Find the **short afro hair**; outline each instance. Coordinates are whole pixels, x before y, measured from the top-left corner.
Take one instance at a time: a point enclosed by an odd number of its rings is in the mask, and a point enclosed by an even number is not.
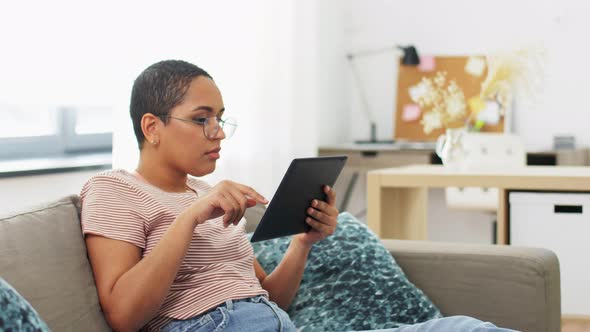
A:
[[[132,90],[130,105],[130,113],[136,138],[140,149],[142,148],[145,137],[141,128],[141,120],[144,114],[151,113],[167,122],[170,110],[182,102],[190,84],[194,79],[200,76],[204,76],[210,79],[213,79],[205,70],[193,64],[180,60],[166,60],[155,63],[147,68],[135,79]]]

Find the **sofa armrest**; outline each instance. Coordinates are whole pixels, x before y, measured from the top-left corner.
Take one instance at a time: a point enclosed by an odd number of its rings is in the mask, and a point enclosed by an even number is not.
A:
[[[561,320],[559,263],[556,255],[547,249],[507,246],[461,244],[453,244],[437,242],[393,240],[382,240],[384,244],[412,282],[426,293],[439,308],[445,316],[458,315],[465,315],[491,322],[499,326],[525,331],[560,331]]]

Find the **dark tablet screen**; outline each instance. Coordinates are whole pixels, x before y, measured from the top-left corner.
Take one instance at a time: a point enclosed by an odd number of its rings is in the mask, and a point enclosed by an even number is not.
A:
[[[323,185],[333,186],[346,162],[347,156],[331,156],[329,157],[322,157],[294,159],[291,163],[252,237],[250,241],[255,242],[290,235],[306,232],[310,227],[305,221],[307,214],[307,210],[313,199],[325,200],[326,196],[322,189]]]

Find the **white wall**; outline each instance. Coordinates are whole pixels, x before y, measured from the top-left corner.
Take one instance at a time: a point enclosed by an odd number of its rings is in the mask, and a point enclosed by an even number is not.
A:
[[[222,92],[228,114],[238,118],[240,125],[234,140],[224,143],[223,157],[215,175],[209,177],[212,183],[224,177],[250,184],[266,195],[271,197],[292,157],[315,156],[319,142],[334,143],[344,140],[348,134],[348,101],[342,97],[345,91],[343,16],[344,8],[338,0],[259,0],[246,2],[237,0],[211,1],[170,1],[165,4],[140,1],[105,1],[95,7],[69,0],[57,0],[50,3],[43,2],[2,4],[0,12],[0,36],[3,42],[3,60],[0,64],[0,103],[30,106],[99,105],[114,108],[114,167],[134,169],[139,157],[130,122],[128,108],[131,87],[134,79],[146,66],[163,59],[184,59],[203,67],[213,75]]]
[[[399,44],[415,44],[420,54],[447,55],[484,54],[500,50],[508,50],[525,46],[540,45],[547,49],[547,77],[544,94],[535,105],[523,105],[522,101],[516,105],[513,127],[514,131],[522,136],[529,150],[551,149],[553,135],[568,133],[575,135],[579,145],[590,145],[590,133],[587,129],[585,108],[588,103],[585,98],[590,85],[587,80],[590,74],[590,45],[585,42],[585,33],[590,30],[590,22],[586,19],[590,11],[590,3],[579,0],[525,0],[517,1],[501,0],[492,2],[479,0],[419,0],[406,2],[379,0],[347,0],[345,4],[346,18],[343,22],[347,40],[347,49],[351,51],[378,49]],[[397,70],[394,52],[357,59],[370,105],[379,122],[378,133],[379,138],[391,138],[393,134],[393,111],[395,106]],[[360,106],[356,89],[351,89],[350,101],[352,106],[349,121],[354,125],[350,132],[350,138],[368,138],[368,124]]]
[[[151,58],[144,57],[132,63],[133,72],[125,73],[126,86],[119,87],[126,92],[119,102],[121,106],[116,115],[113,166],[132,169],[137,165],[138,153],[128,114],[127,106],[132,80],[151,62],[171,57],[184,59],[202,66],[213,76],[221,90],[228,114],[237,117],[239,122],[238,130],[232,139],[222,143],[222,155],[215,173],[207,178],[211,183],[228,178],[249,184],[268,197],[272,196],[292,158],[316,155],[319,142],[335,142],[343,140],[347,132],[347,101],[342,97],[344,82],[342,68],[343,57],[342,6],[335,0],[318,1],[310,0],[258,0],[249,2],[229,1],[235,7],[229,12],[225,2],[207,2],[207,15],[198,15],[199,25],[212,28],[200,30],[192,28],[190,9],[197,12],[201,7],[189,6],[186,14],[181,13],[175,34],[165,28],[171,40],[181,43],[190,42],[183,53],[181,49],[167,55],[157,43],[135,44],[139,49],[130,51],[150,54]],[[151,22],[149,17],[160,17],[159,9],[148,13],[148,19],[137,19],[135,24],[142,27]],[[126,27],[115,25],[108,28],[110,34]],[[171,18],[161,18],[166,22]]]
[[[346,8],[341,0],[322,0],[317,2],[317,21],[316,25],[317,43],[317,55],[318,67],[316,76],[318,96],[317,104],[312,107],[317,115],[319,140],[320,145],[336,144],[348,141],[350,137],[351,126],[349,122],[350,105],[349,98],[350,92],[347,63],[345,56],[348,39],[345,29],[346,25]],[[306,21],[300,21],[298,25],[306,25]]]
[[[63,173],[5,178],[0,178],[0,194],[1,200],[0,211],[0,215],[4,215],[10,212],[21,211],[28,207],[48,202],[73,194],[79,194],[84,183],[93,175],[99,172],[98,170],[90,170],[86,171],[72,172]]]

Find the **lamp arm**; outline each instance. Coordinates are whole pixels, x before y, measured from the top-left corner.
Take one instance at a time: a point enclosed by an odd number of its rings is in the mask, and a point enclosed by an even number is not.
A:
[[[375,124],[375,120],[371,112],[370,111],[369,105],[364,88],[363,87],[358,70],[354,62],[353,56],[349,56],[349,60],[351,65],[352,70],[355,81],[360,93],[362,105],[363,105],[363,110],[368,117],[371,124],[373,125]]]

